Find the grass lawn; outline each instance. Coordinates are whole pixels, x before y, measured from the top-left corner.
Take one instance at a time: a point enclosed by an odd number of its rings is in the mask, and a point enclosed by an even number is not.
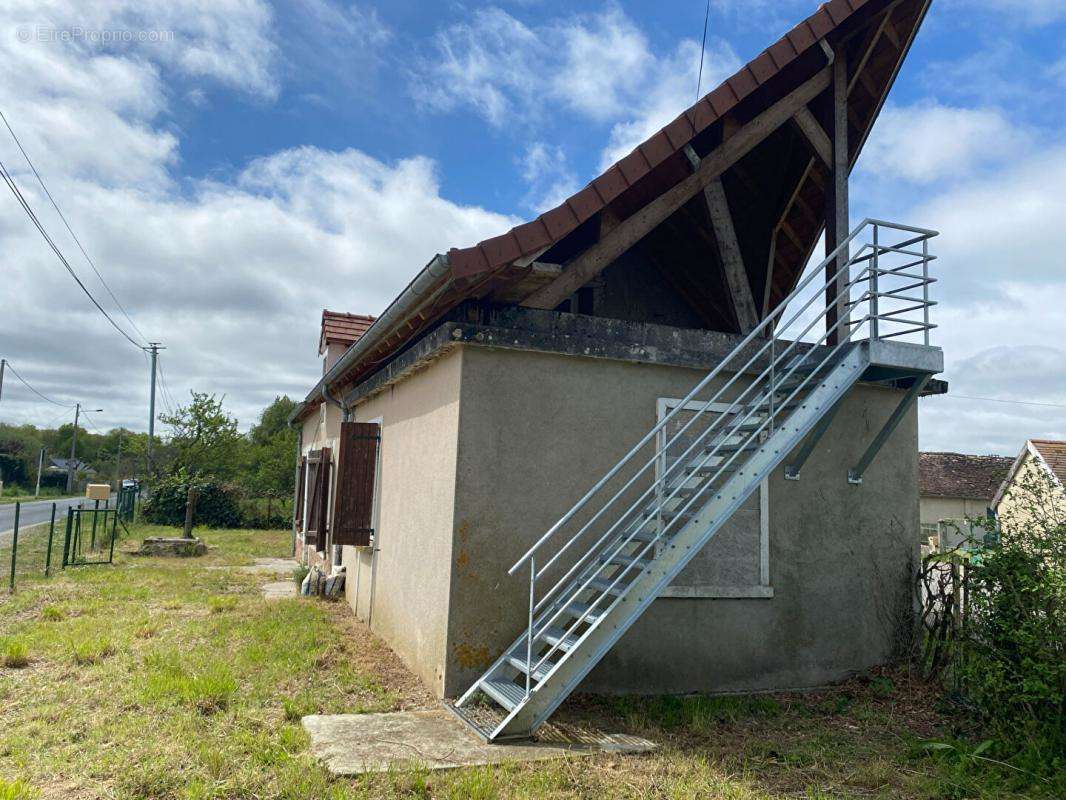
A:
[[[333,798],[376,797],[533,798],[610,797],[831,798],[1053,797],[1063,789],[981,759],[967,744],[929,750],[922,741],[943,737],[951,722],[936,711],[936,695],[889,674],[820,693],[722,698],[575,698],[560,712],[570,719],[590,721],[607,730],[638,733],[659,742],[662,749],[650,756],[600,756],[549,763],[432,773],[415,771],[344,780],[332,779],[310,756],[299,718],[308,713],[373,712],[431,705],[434,701],[382,643],[354,621],[345,604],[303,599],[263,601],[257,589],[265,577],[220,567],[249,564],[254,557],[287,555],[290,535],[282,531],[204,531],[210,554],[190,561],[130,556],[131,541],[120,542],[115,565],[73,568],[50,579],[26,578],[13,596],[0,595],[0,800],[36,798]],[[136,534],[173,532],[143,527]]]

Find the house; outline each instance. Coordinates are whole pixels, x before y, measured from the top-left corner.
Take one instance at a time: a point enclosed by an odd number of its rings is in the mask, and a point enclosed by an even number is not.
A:
[[[573,691],[660,693],[763,690],[820,685],[889,660],[909,615],[919,522],[916,400],[942,391],[943,352],[931,344],[932,230],[874,220],[853,225],[848,212],[848,177],[926,12],[927,0],[832,0],[559,207],[494,238],[435,256],[313,386],[291,416],[302,441],[295,532],[303,559],[345,570],[347,602],[432,689],[488,740],[531,733]],[[826,250],[805,270],[824,231]]]
[[[49,473],[56,474],[62,473],[66,475],[71,465],[71,460],[66,458],[57,458],[50,458],[49,464],[44,470]],[[85,462],[79,459],[73,459],[73,466],[74,473],[90,477],[94,476],[96,473],[95,469],[90,466]]]
[[[1007,532],[1032,522],[1053,526],[1066,525],[1066,442],[1040,439],[1031,439],[1026,442],[1018,456],[1011,465],[1008,473],[993,498],[992,509],[1001,529]]]
[[[1013,458],[993,455],[970,455],[946,452],[921,452],[918,458],[920,521],[923,541],[931,536],[938,536],[939,523],[955,523],[987,516],[992,506],[995,495],[1010,470]]]

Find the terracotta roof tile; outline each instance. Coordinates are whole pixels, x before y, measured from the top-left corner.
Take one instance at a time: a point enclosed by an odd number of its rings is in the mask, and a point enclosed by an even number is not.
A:
[[[1007,476],[1014,458],[991,455],[969,455],[946,452],[921,452],[919,456],[919,488],[921,496],[978,499],[991,501],[1000,485]]]
[[[361,315],[323,310],[322,316],[319,352],[323,353],[328,343],[338,343],[349,346],[362,337],[376,318],[369,315]]]
[[[1038,440],[1034,439],[1030,441],[1055,475],[1062,484],[1066,486],[1066,442],[1050,440]]]

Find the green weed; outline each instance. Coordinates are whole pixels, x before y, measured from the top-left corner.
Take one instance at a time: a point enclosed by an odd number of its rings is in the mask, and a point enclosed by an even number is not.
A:
[[[29,663],[29,649],[25,642],[19,639],[10,639],[4,643],[2,651],[2,662],[5,667],[16,669],[25,668]]]

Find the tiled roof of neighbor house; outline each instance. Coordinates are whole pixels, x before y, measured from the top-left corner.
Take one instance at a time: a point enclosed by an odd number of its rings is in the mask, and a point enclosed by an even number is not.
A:
[[[328,343],[338,343],[349,346],[359,339],[369,328],[375,319],[373,316],[323,310],[322,316],[319,352],[323,353]]]
[[[961,498],[991,500],[1011,469],[1014,458],[991,455],[970,455],[946,452],[921,452],[919,456],[919,488],[921,496]]]
[[[1029,441],[1035,448],[1051,470],[1062,484],[1066,487],[1066,442],[1061,441],[1033,439]]]
[[[449,250],[448,259],[456,278],[494,270],[515,260],[533,255],[557,242],[606,206],[663,162],[681,151],[691,140],[792,63],[797,57],[866,6],[884,7],[885,3],[874,0],[832,0],[823,4],[812,14],[716,88],[574,195],[532,221],[515,227],[506,233],[483,241],[471,247]]]

